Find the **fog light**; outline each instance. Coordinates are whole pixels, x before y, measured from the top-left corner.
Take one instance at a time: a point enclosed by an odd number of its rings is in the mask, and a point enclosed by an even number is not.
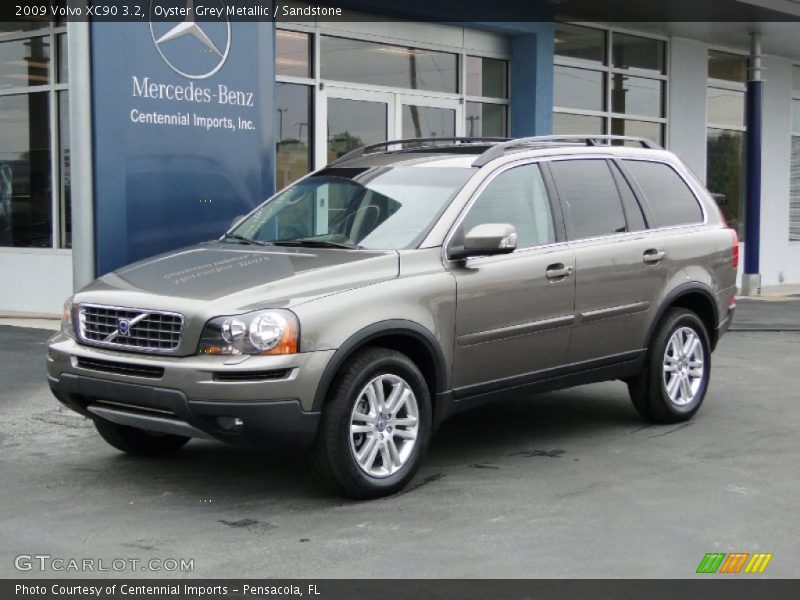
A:
[[[224,416],[222,417],[217,417],[216,421],[219,428],[227,432],[239,432],[243,427],[244,423],[242,419],[237,417],[230,417]]]

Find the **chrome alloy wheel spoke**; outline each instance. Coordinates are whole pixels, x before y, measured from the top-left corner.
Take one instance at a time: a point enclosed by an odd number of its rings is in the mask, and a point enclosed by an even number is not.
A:
[[[697,333],[689,327],[681,327],[674,332],[667,343],[662,364],[662,370],[663,382],[670,401],[677,406],[686,406],[695,400],[701,388],[705,372],[704,353],[702,343]]]
[[[419,425],[418,403],[412,388],[405,380],[395,374],[383,374],[374,378],[365,385],[359,394],[354,405],[350,421],[350,447],[357,464],[362,471],[370,476],[379,478],[391,476],[404,466],[410,457],[415,447]]]

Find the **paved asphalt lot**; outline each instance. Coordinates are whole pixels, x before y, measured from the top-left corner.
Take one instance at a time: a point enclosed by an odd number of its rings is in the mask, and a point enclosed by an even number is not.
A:
[[[66,558],[194,558],[195,577],[558,577],[691,577],[705,552],[774,552],[765,577],[797,577],[800,572],[800,394],[800,331],[735,331],[724,337],[714,357],[712,383],[704,407],[692,422],[677,426],[647,426],[632,409],[622,383],[592,385],[479,409],[446,422],[435,437],[427,461],[408,492],[374,502],[353,502],[331,495],[313,479],[302,457],[280,452],[254,453],[196,440],[172,458],[153,460],[132,459],[117,452],[100,440],[88,423],[59,408],[44,382],[45,331],[0,326],[0,577],[20,576],[12,564],[17,554],[46,554]],[[800,325],[800,300],[785,302],[742,302],[739,313],[748,328]]]

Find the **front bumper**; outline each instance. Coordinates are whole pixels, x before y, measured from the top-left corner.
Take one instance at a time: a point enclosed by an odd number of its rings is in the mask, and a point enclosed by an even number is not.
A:
[[[48,381],[55,396],[68,407],[88,417],[106,419],[117,423],[165,433],[217,439],[229,443],[250,445],[271,442],[308,446],[315,437],[320,414],[310,410],[321,375],[333,352],[327,351],[281,356],[227,357],[213,356],[171,357],[142,355],[84,346],[63,335],[56,335],[50,342],[48,357]]]

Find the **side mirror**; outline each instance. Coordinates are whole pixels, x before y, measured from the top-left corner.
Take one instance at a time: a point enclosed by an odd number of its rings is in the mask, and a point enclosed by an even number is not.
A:
[[[232,219],[231,223],[228,230],[232,229],[238,225],[245,217],[245,215],[238,215]]]
[[[482,256],[511,253],[517,248],[517,234],[513,224],[489,223],[476,226],[469,231],[464,237],[463,245],[453,246],[449,249],[448,256],[450,260],[461,260],[473,256]]]

